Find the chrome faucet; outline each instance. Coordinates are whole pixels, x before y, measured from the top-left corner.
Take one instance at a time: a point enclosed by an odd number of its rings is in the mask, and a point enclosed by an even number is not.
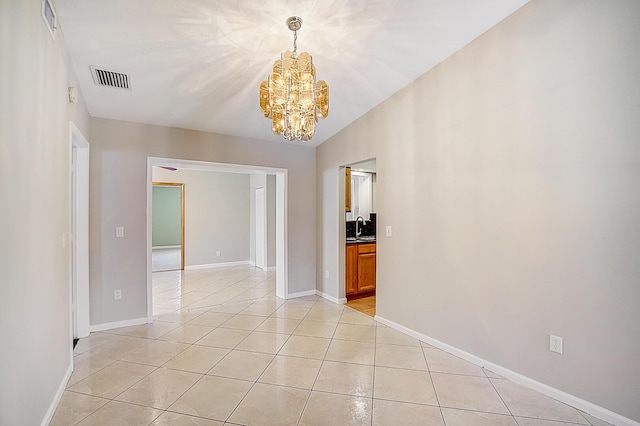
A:
[[[359,224],[359,220],[361,220],[363,225],[364,225],[364,219],[362,216],[358,216],[356,219],[356,238],[360,237],[362,232],[358,224]]]

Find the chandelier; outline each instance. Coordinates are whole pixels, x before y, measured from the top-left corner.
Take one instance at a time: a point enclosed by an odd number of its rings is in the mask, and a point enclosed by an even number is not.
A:
[[[274,63],[272,74],[260,86],[260,106],[265,117],[272,120],[272,130],[274,134],[281,135],[288,140],[299,140],[306,141],[311,140],[315,132],[315,125],[319,118],[323,119],[328,116],[328,86],[324,80],[316,81],[316,72],[310,53],[304,52],[298,55],[297,50],[297,32],[302,26],[302,19],[294,16],[287,19],[286,23],[288,28],[294,32],[293,52],[287,51],[281,54],[281,58]]]

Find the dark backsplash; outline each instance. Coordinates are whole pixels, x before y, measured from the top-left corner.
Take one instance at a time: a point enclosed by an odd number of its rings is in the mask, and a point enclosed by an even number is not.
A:
[[[376,214],[371,212],[370,217],[371,220],[365,220],[364,225],[362,223],[359,225],[361,230],[361,236],[376,236]],[[346,237],[356,237],[356,221],[346,221]]]

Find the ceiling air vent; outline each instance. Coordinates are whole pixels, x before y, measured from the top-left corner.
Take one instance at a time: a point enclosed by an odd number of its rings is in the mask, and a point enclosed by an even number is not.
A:
[[[105,70],[92,66],[91,67],[94,83],[97,85],[130,90],[130,77],[126,74],[110,71]]]

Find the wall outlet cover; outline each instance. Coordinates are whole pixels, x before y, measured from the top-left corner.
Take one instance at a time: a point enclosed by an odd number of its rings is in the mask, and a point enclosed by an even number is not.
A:
[[[550,340],[549,347],[550,351],[560,354],[563,354],[563,338],[558,336],[552,335],[550,335]]]

